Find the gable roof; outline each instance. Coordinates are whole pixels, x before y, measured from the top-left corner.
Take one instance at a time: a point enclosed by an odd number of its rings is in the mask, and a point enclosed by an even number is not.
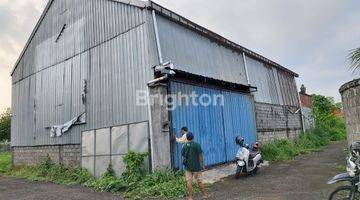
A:
[[[287,72],[296,77],[298,77],[298,74],[275,62],[253,51],[227,39],[224,37],[197,24],[178,14],[156,3],[151,1],[131,0],[108,0],[112,1],[130,5],[135,6],[141,8],[146,8],[150,10],[154,10],[158,14],[170,20],[194,31],[226,47],[239,52],[244,53],[248,56],[268,64],[277,68],[283,71]],[[54,0],[49,0],[40,18],[30,36],[12,71],[10,72],[12,76],[14,72],[25,52],[49,9]]]
[[[41,23],[49,10],[52,4],[55,0],[48,0],[48,2],[46,6],[34,28],[22,51],[13,68],[11,72],[11,76],[12,76],[18,65],[24,55],[24,54],[31,42],[35,35],[41,24]],[[146,8],[150,2],[138,0],[109,0],[107,1],[112,1],[130,5],[135,6],[141,8]]]

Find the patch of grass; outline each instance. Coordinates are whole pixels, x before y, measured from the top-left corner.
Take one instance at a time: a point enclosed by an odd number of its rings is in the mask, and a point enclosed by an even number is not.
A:
[[[28,166],[13,168],[6,173],[6,175],[16,177],[22,178],[34,181],[43,181],[66,185],[82,185],[90,188],[96,191],[105,192],[110,192],[120,194],[126,198],[133,199],[144,199],[148,198],[165,199],[173,199],[185,197],[187,193],[186,184],[183,172],[181,171],[176,172],[171,170],[163,172],[158,171],[151,173],[146,172],[143,167],[144,158],[148,155],[133,152],[129,152],[124,158],[124,162],[126,166],[125,172],[119,177],[117,177],[111,165],[109,166],[107,170],[99,179],[95,179],[88,171],[79,167],[73,168],[65,168],[64,166],[53,163],[49,158],[37,166]],[[199,192],[198,187],[194,185],[195,194]]]
[[[90,180],[94,179],[92,175],[86,170],[79,167],[71,168],[66,168],[62,165],[54,164],[49,158],[39,165],[35,166],[31,166],[12,168],[10,171],[6,172],[6,175],[11,176],[27,179],[35,181],[43,181],[52,182],[57,184],[70,185],[81,185],[85,183]]]
[[[160,199],[175,199],[185,197],[187,193],[186,182],[184,176],[184,171],[178,171],[176,172],[169,170],[165,172],[157,171],[153,173],[147,175],[139,182],[137,187],[132,190],[125,193],[125,197],[133,199],[155,198]],[[199,188],[195,183],[193,186],[195,193],[199,193]]]
[[[9,170],[11,166],[11,153],[9,152],[0,152],[0,174],[5,172]]]
[[[277,140],[270,142],[266,144],[262,147],[262,155],[265,160],[274,161],[279,161],[288,160],[293,158],[298,155],[306,153],[318,151],[324,146],[328,144],[332,141],[341,140],[343,139],[342,132],[337,132],[335,131],[331,132],[327,132],[320,128],[316,128],[311,131],[302,134],[296,139],[292,141],[288,140]]]

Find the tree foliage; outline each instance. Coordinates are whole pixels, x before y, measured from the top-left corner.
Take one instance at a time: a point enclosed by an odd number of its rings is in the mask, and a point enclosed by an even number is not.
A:
[[[336,140],[345,139],[346,137],[345,125],[345,121],[343,117],[336,117],[333,113],[333,109],[341,106],[341,104],[335,103],[335,101],[331,98],[326,97],[321,95],[312,95],[313,111],[313,115],[314,113],[316,127],[319,128],[329,134],[331,140]]]
[[[358,48],[353,50],[352,50],[349,56],[350,64],[350,68],[353,70],[359,70],[360,68],[360,48]]]
[[[10,140],[11,122],[11,112],[10,108],[8,108],[1,114],[0,115],[0,141],[8,140],[8,141]]]

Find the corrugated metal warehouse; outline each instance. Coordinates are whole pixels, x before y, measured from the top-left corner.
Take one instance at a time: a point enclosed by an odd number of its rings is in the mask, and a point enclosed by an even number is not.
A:
[[[151,1],[123,0],[50,0],[16,64],[12,74],[12,116],[11,140],[14,154],[13,161],[15,165],[37,163],[48,156],[57,162],[70,166],[80,164],[99,177],[111,162],[119,175],[123,169],[122,156],[129,151],[149,152],[148,166],[153,169],[174,168],[181,168],[179,149],[182,147],[171,140],[173,132],[179,136],[180,127],[185,126],[195,133],[195,137],[202,145],[207,166],[225,163],[233,159],[236,149],[234,139],[236,135],[244,135],[248,143],[258,140],[264,142],[276,138],[294,138],[302,131],[300,106],[295,79],[298,75],[282,66],[252,51],[230,41],[211,31],[206,29]],[[189,94],[213,96],[222,96],[223,105],[180,105],[171,110],[159,100],[146,105],[138,105],[138,91],[149,91],[150,95]]]

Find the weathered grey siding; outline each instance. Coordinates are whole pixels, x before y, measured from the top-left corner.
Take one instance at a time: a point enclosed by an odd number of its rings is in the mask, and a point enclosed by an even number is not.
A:
[[[216,43],[207,38],[168,19],[161,16],[157,16],[157,20],[159,32],[160,43],[164,61],[171,61],[177,69],[203,76],[245,85],[247,85],[247,81],[243,56],[237,52]],[[256,101],[265,103],[287,105],[299,105],[297,95],[297,91],[294,76],[286,72],[277,69],[252,58],[246,55],[247,66],[250,82],[252,86],[258,87],[258,92],[254,93]]]
[[[284,105],[294,106],[299,107],[300,105],[295,78],[295,77],[291,75],[288,73],[278,70],[278,75],[280,90],[281,92]]]
[[[152,67],[157,63],[151,16],[148,10],[114,1],[102,0],[54,0],[25,52],[13,74],[13,93],[12,146],[50,145],[55,144],[80,144],[80,130],[86,130],[148,120],[147,108],[135,106],[135,94],[137,89],[146,89],[146,82],[152,79]],[[73,127],[65,136],[50,139],[48,127],[61,124],[81,114],[86,110],[87,114],[87,125]],[[84,78],[87,82],[87,99],[85,106],[81,99]],[[61,37],[55,42],[64,24],[67,24]]]
[[[276,80],[277,80],[277,76],[274,75],[274,70],[277,71],[276,69],[268,66],[263,63],[253,59],[249,57],[246,57],[247,67],[249,75],[250,83],[253,86],[257,87],[258,91],[254,93],[255,99],[255,101],[260,102],[274,104],[280,104],[280,102],[282,102],[281,94],[277,93],[279,92],[278,87]]]
[[[157,20],[159,32],[160,43],[162,50],[164,61],[171,61],[174,65],[176,69],[203,76],[240,84],[247,84],[245,69],[242,55],[228,48],[222,46],[201,35],[163,17],[157,15]]]

